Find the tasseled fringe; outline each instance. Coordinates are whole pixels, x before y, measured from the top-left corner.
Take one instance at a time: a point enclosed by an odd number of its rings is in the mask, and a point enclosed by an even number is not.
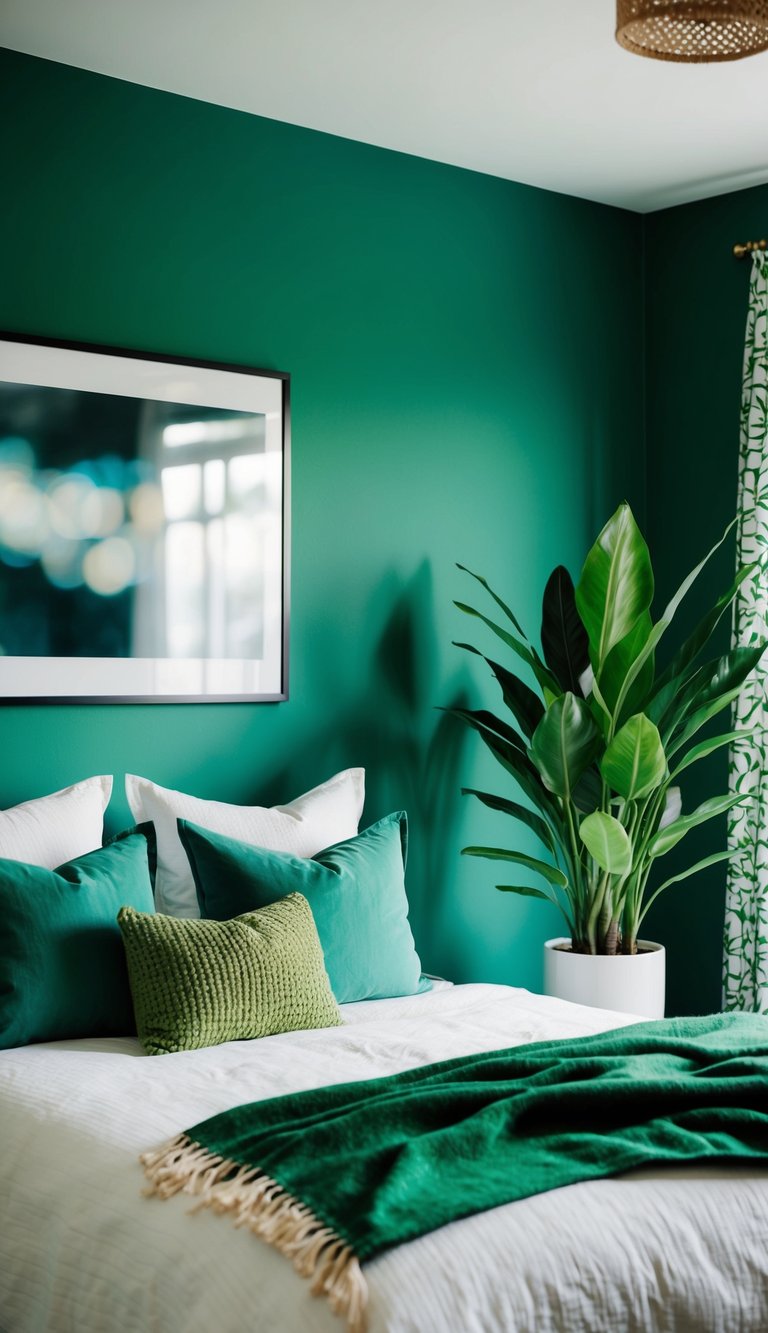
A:
[[[213,1154],[182,1134],[155,1151],[143,1154],[140,1159],[150,1183],[144,1192],[165,1199],[181,1191],[199,1198],[192,1211],[208,1207],[215,1212],[232,1214],[235,1226],[245,1226],[288,1258],[302,1277],[312,1280],[312,1294],[326,1296],[333,1312],[345,1318],[349,1333],[366,1333],[367,1284],[352,1248],[324,1224],[308,1208],[257,1168],[250,1168]]]

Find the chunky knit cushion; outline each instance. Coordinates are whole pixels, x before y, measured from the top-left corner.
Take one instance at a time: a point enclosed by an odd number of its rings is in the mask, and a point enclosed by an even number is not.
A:
[[[261,1037],[281,1032],[340,1025],[341,1017],[326,974],[323,955],[311,910],[305,898],[296,892],[274,904],[224,922],[178,918],[144,913],[126,906],[117,917],[123,937],[139,1037],[147,1054],[161,1054],[211,1046],[232,1040]]]

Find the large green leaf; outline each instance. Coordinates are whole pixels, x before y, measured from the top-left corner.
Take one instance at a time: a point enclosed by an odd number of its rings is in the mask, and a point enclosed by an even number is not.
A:
[[[630,632],[611,649],[599,674],[599,687],[601,693],[613,716],[630,668],[643,651],[653,631],[653,622],[649,611],[645,611],[640,616]],[[625,717],[635,712],[644,711],[645,703],[654,683],[654,664],[653,653],[645,659],[643,668],[627,693],[622,704],[622,712]]]
[[[546,787],[558,796],[568,800],[580,777],[596,757],[602,743],[602,739],[587,703],[569,691],[553,702],[537,727],[531,743],[530,755]]]
[[[667,734],[669,721],[672,711],[675,721],[679,716],[679,706],[683,688],[687,688],[682,677],[670,681],[660,690],[655,690],[651,699],[645,702],[643,710],[646,714],[659,728],[662,735]]]
[[[747,739],[755,736],[755,729],[742,729],[722,734],[704,741],[691,748],[674,770],[673,777],[675,777],[686,768],[701,759],[707,757],[718,749],[743,739]]]
[[[550,576],[543,595],[541,637],[544,660],[557,679],[562,689],[578,695],[583,693],[580,684],[580,678],[589,665],[589,640],[576,606],[573,582],[567,568],[559,565]]]
[[[589,637],[590,655],[595,674],[599,674],[611,649],[629,634],[640,616],[649,609],[653,596],[654,584],[652,567],[647,546],[628,505],[624,503],[620,506],[601,532],[586,558],[575,593],[578,610]]]
[[[700,692],[709,685],[717,675],[719,683],[718,687],[727,686],[732,663],[732,653],[728,653],[723,658],[710,660],[691,673],[685,682],[680,678],[673,680],[648,703],[646,713],[657,725],[664,741],[668,742],[676,730],[681,730],[686,718],[698,707]]]
[[[655,899],[665,890],[673,884],[680,882],[709,867],[732,858],[738,852],[738,848],[731,849],[709,855],[683,871],[669,878],[656,888],[654,892],[648,899],[639,917],[638,924],[642,921]]]
[[[579,835],[596,863],[604,870],[611,874],[624,875],[629,872],[632,862],[632,847],[627,832],[618,820],[609,814],[602,811],[596,811],[580,822]]]
[[[564,918],[571,937],[575,935],[575,929],[571,915],[562,901],[558,900],[554,893],[530,886],[524,885],[504,885],[500,884],[495,886],[500,892],[512,893],[525,897],[544,899],[559,909]]]
[[[468,794],[473,795],[489,808],[508,815],[527,825],[548,848],[554,854],[556,850],[555,841],[549,826],[539,815],[518,803],[503,797],[475,789],[461,788],[462,794]]]
[[[476,846],[470,846],[462,849],[462,855],[465,855],[509,862],[521,865],[541,875],[548,882],[563,888],[567,887],[568,881],[562,871],[549,863],[516,851],[500,848]]]
[[[454,605],[464,613],[480,620],[530,667],[539,685],[543,690],[547,689],[555,695],[559,695],[561,691],[559,684],[534,649],[505,630],[499,625],[474,608],[464,603],[456,601]]]
[[[690,717],[682,730],[672,743],[668,743],[667,748],[668,757],[672,758],[703,726],[719,713],[734,703],[741,693],[742,685],[736,685],[707,705],[695,711]]]
[[[527,642],[529,641],[523,630],[521,625],[510,608],[493,590],[485,578],[459,563],[456,565],[462,572],[466,572],[486,590],[510,621],[521,637]]]
[[[647,715],[658,725],[666,749],[673,735],[678,741],[683,729],[696,711],[740,688],[761,655],[762,649],[758,645],[750,648],[736,647],[720,658],[708,661],[694,671],[684,684],[679,678],[671,681],[651,701],[647,708]]]
[[[603,755],[600,765],[602,775],[611,788],[626,800],[640,799],[658,787],[666,775],[666,759],[658,729],[644,714],[639,713],[630,718],[616,734]]]
[[[531,886],[517,885],[495,885],[499,891],[513,893],[522,896],[532,897],[545,900],[556,905],[556,899],[549,893]]]
[[[538,695],[509,670],[499,663],[486,658],[501,688],[503,701],[513,714],[524,733],[530,740],[545,711],[544,705]]]
[[[656,624],[642,649],[628,669],[625,680],[616,703],[616,711],[620,713],[630,690],[672,622],[678,608],[702,570],[716,551],[722,546],[736,520],[732,520],[722,536],[686,577],[666,606],[662,616]]]
[[[670,704],[667,724],[672,743],[666,742],[667,757],[673,756],[708,721],[737,698],[746,679],[764,654],[768,643],[762,641],[756,645],[736,648],[719,660],[698,672],[688,687],[682,691],[676,704]]]
[[[519,747],[506,741],[479,723],[476,716],[467,710],[452,709],[448,710],[459,716],[478,732],[489,750],[505,770],[516,780],[524,794],[540,812],[548,817],[558,830],[562,827],[562,816],[556,802],[544,785],[538,771],[528,757],[522,738],[518,737]]]
[[[690,830],[726,812],[747,798],[742,794],[730,795],[709,798],[688,816],[682,816],[658,831],[651,840],[648,847],[648,852],[651,857],[658,857],[664,855],[680,842]]]
[[[654,698],[669,685],[678,690],[688,677],[688,670],[698,654],[707,643],[723,615],[732,603],[745,579],[753,575],[758,567],[755,563],[743,566],[739,569],[731,586],[718,600],[713,607],[702,619],[675,654],[666,668],[657,678],[654,694]]]
[[[455,646],[479,656],[487,663],[502,689],[503,700],[513,714],[525,735],[530,739],[544,712],[544,706],[540,698],[516,676],[499,663],[487,657],[471,644],[453,641]]]
[[[584,772],[579,779],[572,792],[571,799],[575,806],[580,812],[588,814],[600,807],[602,799],[602,780],[597,766],[593,763]]]
[[[457,707],[445,710],[458,717],[482,734],[490,732],[495,736],[502,739],[515,749],[526,755],[527,749],[524,740],[516,730],[505,721],[497,717],[488,710],[471,710]]]

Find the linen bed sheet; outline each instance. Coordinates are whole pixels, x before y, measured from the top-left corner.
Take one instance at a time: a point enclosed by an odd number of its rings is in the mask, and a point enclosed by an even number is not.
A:
[[[160,1057],[144,1057],[135,1039],[104,1039],[51,1043],[0,1053],[0,1328],[3,1333],[339,1333],[344,1327],[277,1251],[207,1211],[188,1217],[191,1199],[146,1200],[138,1154],[204,1118],[238,1103],[340,1081],[374,1077],[461,1054],[541,1040],[597,1033],[636,1020],[500,986],[439,984],[425,995],[344,1006],[343,1028],[295,1033]],[[625,1333],[672,1330],[676,1333],[753,1333],[768,1328],[768,1175],[746,1169],[645,1172],[560,1189],[464,1219],[389,1252],[367,1265],[370,1333]]]

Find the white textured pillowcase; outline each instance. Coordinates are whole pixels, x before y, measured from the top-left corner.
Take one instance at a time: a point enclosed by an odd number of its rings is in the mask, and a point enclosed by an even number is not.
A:
[[[156,907],[159,912],[178,917],[197,918],[200,914],[192,873],[177,830],[177,819],[182,818],[213,832],[274,851],[310,857],[329,845],[356,836],[364,802],[364,768],[352,768],[341,772],[288,804],[274,807],[240,806],[199,798],[160,786],[144,778],[129,774],[125,778],[126,797],[136,823],[152,821],[155,827],[157,843]]]
[[[30,800],[0,812],[0,857],[24,862],[49,869],[54,869],[101,846],[103,839],[103,816],[111,794],[113,782],[112,776],[102,775],[87,779],[43,797]]]

